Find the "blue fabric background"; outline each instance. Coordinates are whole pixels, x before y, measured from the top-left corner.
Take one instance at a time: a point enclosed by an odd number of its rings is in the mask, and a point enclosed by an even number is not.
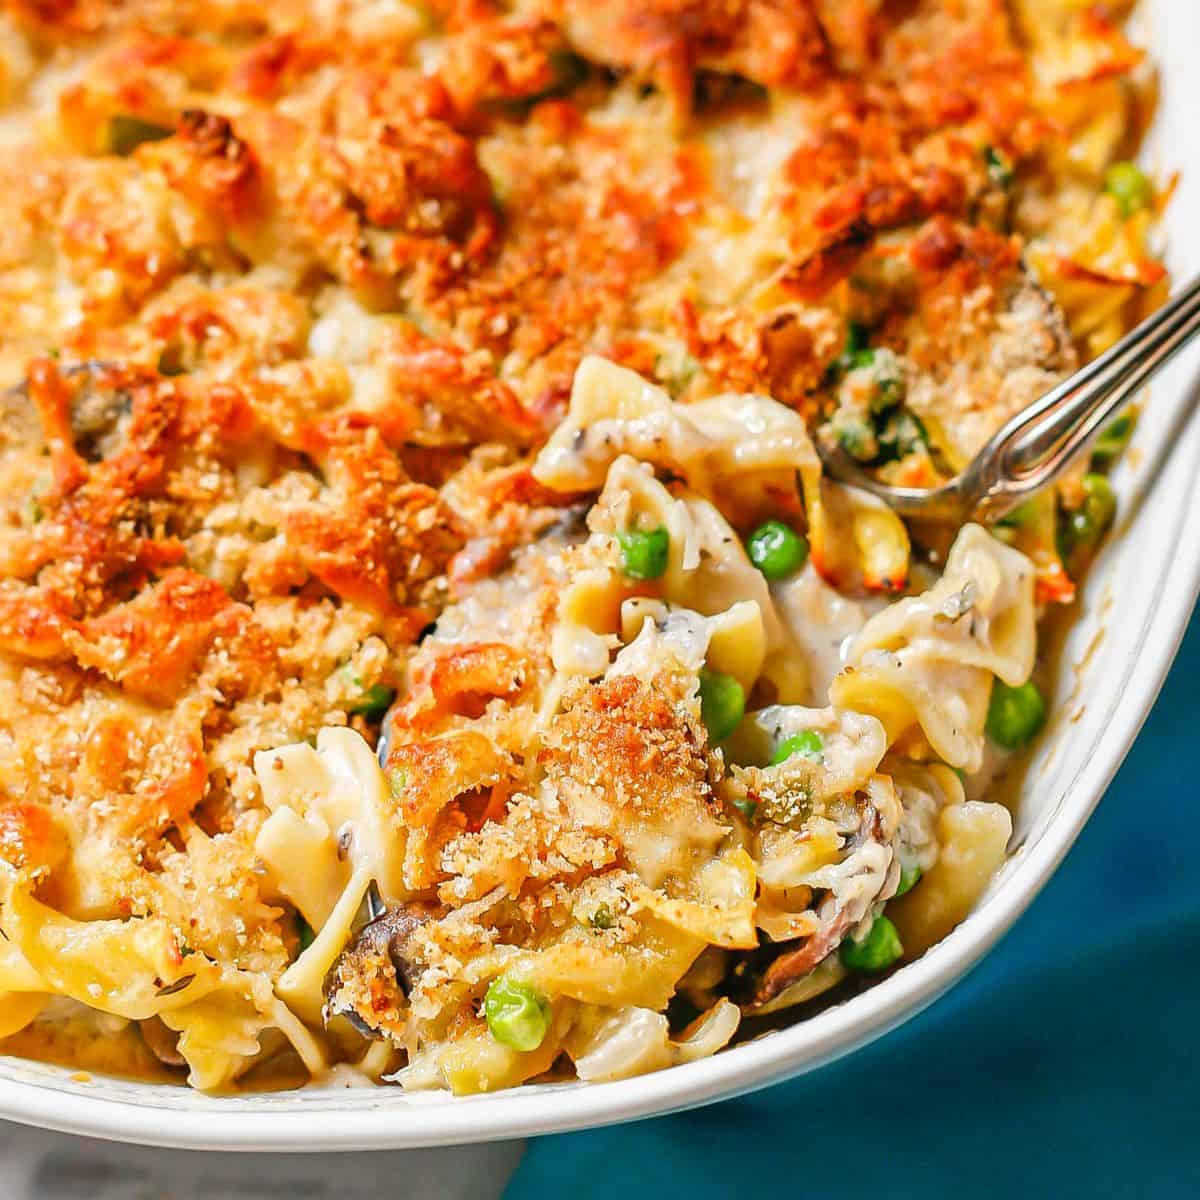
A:
[[[974,972],[920,1017],[854,1055],[794,1081],[697,1111],[610,1129],[545,1138],[532,1142],[504,1200],[736,1197],[749,1194],[774,1200],[916,1197],[1200,1197],[1200,783],[1200,614],[1196,616],[1157,706],[1117,778],[1063,865],[1018,924]]]

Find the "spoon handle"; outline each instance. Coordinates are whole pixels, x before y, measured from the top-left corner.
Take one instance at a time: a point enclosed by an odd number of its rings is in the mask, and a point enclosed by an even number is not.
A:
[[[976,461],[982,466],[979,511],[996,518],[1056,479],[1121,407],[1140,392],[1150,378],[1200,331],[1200,275],[1110,349],[1009,421],[989,442]]]

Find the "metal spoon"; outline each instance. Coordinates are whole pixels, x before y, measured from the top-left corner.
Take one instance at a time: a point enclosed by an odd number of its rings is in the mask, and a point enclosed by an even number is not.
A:
[[[973,518],[995,522],[1055,480],[1104,426],[1200,329],[1200,280],[1198,276],[1117,344],[1007,421],[957,477],[936,488],[897,487],[871,478],[839,445],[818,436],[817,450],[831,476],[876,495],[901,515],[962,521]]]

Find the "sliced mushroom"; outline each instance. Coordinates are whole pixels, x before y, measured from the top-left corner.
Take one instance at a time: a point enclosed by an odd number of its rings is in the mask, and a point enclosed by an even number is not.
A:
[[[890,858],[881,872],[877,863],[866,861],[868,851],[871,858],[879,858],[878,849],[891,852],[883,838],[884,831],[878,810],[868,802],[863,804],[859,828],[849,842],[841,865],[851,877],[859,878],[868,873],[878,879],[878,886],[855,892],[849,899],[830,890],[818,911],[821,922],[820,928],[793,948],[778,955],[764,971],[745,1010],[751,1012],[767,1004],[787,988],[813,970],[836,949],[849,931],[862,919],[873,904],[895,888],[898,872],[892,869]],[[855,869],[861,863],[862,870]]]
[[[71,403],[71,427],[75,448],[81,457],[90,462],[98,462],[111,454],[118,444],[122,422],[132,412],[132,393],[124,388],[109,390],[84,384],[76,391]]]
[[[179,1035],[176,1031],[170,1030],[157,1016],[139,1021],[139,1027],[143,1040],[157,1059],[166,1066],[174,1068],[182,1068],[187,1066],[187,1062],[178,1050]]]
[[[344,1016],[364,1037],[382,1037],[377,1014],[388,1007],[389,993],[399,992],[401,998],[407,998],[415,981],[416,969],[407,952],[409,942],[416,930],[436,915],[437,910],[432,906],[417,901],[384,911],[361,927],[327,974],[324,985],[325,1003],[323,1014],[326,1023],[335,1016]],[[369,907],[373,913],[378,903],[378,894]]]
[[[60,374],[73,389],[70,401],[70,431],[74,448],[81,457],[90,462],[98,462],[115,449],[119,440],[122,423],[132,412],[133,393],[129,385],[142,379],[137,371],[101,360],[88,360],[60,369]],[[40,445],[44,443],[43,431],[34,405],[30,403],[29,380],[24,380],[0,394],[0,414],[6,439],[26,445]]]

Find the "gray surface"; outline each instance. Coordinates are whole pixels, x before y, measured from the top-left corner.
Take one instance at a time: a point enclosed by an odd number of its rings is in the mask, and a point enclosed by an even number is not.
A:
[[[522,1142],[397,1152],[287,1156],[154,1150],[86,1139],[0,1123],[0,1200],[384,1200],[497,1200],[525,1148]]]

